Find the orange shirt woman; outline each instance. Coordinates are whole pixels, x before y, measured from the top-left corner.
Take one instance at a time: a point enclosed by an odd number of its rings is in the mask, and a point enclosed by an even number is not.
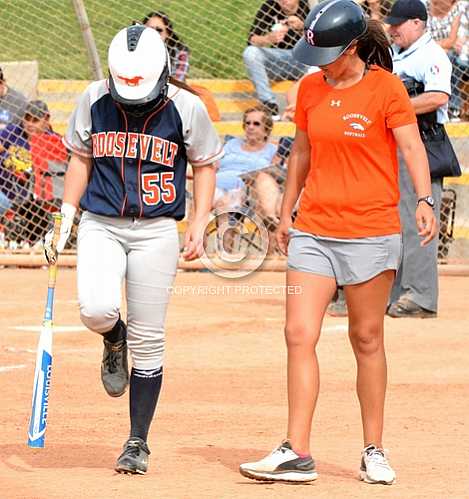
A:
[[[240,465],[241,475],[258,480],[300,482],[314,481],[318,475],[310,450],[311,425],[319,390],[319,369],[316,350],[326,309],[338,286],[344,286],[349,318],[349,337],[357,364],[357,391],[362,416],[363,438],[359,475],[365,483],[394,484],[395,474],[383,450],[383,426],[386,383],[386,361],[384,349],[384,314],[399,261],[401,240],[397,205],[399,198],[396,149],[400,149],[409,169],[419,201],[416,208],[416,219],[423,245],[436,235],[436,220],[433,213],[429,169],[425,150],[419,135],[415,116],[403,85],[391,74],[392,62],[387,38],[379,22],[367,19],[359,5],[352,0],[325,0],[312,9],[305,23],[305,33],[294,49],[294,55],[300,62],[319,67],[321,71],[305,78],[300,85],[296,115],[297,130],[289,161],[286,185],[277,237],[280,248],[286,253],[288,244],[287,289],[301,289],[301,293],[287,294],[285,335],[288,353],[288,425],[285,440],[264,459]],[[299,209],[294,225],[291,216],[301,194]]]
[[[405,89],[398,78],[382,68],[372,64],[361,80],[350,87],[338,89],[330,85],[324,78],[324,72],[314,73],[303,80],[299,90],[295,119],[298,129],[306,133],[311,146],[310,165],[294,227],[302,231],[320,235],[342,238],[356,238],[400,233],[398,205],[399,196],[396,142],[392,129],[416,123],[416,118]]]

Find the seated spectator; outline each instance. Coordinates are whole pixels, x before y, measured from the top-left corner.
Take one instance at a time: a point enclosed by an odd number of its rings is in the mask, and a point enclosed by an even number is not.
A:
[[[147,14],[141,22],[146,26],[155,29],[160,35],[162,39],[165,43],[170,57],[171,67],[171,76],[178,81],[185,82],[188,74],[189,68],[190,49],[183,42],[174,30],[172,22],[164,12],[160,11],[154,11]],[[215,100],[212,94],[207,88],[196,85],[191,85],[191,89],[195,90],[206,106],[212,121],[220,121],[221,117]]]
[[[53,131],[50,121],[50,114],[46,103],[39,100],[29,102],[25,117],[29,138],[34,176],[34,197],[44,201],[53,202],[62,197],[61,186],[57,187],[54,177],[60,177],[58,184],[63,184],[63,176],[65,172],[68,153],[62,142],[62,137]]]
[[[276,146],[268,141],[273,127],[271,115],[262,105],[246,109],[243,116],[243,127],[245,134],[243,138],[231,138],[225,145],[225,155],[219,162],[219,168],[217,172],[215,199],[215,207],[221,209],[228,209],[240,207],[245,200],[246,196],[245,184],[241,176],[255,172],[271,165],[276,152]],[[266,197],[262,191],[263,179],[259,183],[257,177],[253,184],[260,200]],[[261,200],[259,209],[264,210],[266,209]]]
[[[24,95],[18,91],[8,86],[5,80],[2,69],[0,67],[0,129],[3,129],[7,124],[11,123],[17,125],[21,123],[27,103],[27,101]]]
[[[182,41],[174,31],[172,23],[167,15],[161,11],[154,11],[147,14],[144,18],[142,22],[145,26],[155,29],[165,43],[170,57],[171,65],[171,76],[180,81],[185,81],[189,68],[189,60],[190,50]]]
[[[11,204],[11,203],[8,197],[1,191],[0,192],[0,217],[10,208]]]
[[[428,4],[428,13],[429,15],[427,23],[428,29],[433,39],[448,52],[447,54],[453,66],[453,70],[451,80],[451,89],[452,93],[449,102],[449,117],[451,121],[459,121],[463,110],[464,100],[467,100],[467,96],[462,95],[462,90],[464,85],[469,79],[469,43],[468,39],[469,27],[469,17],[468,10],[469,2],[466,0],[430,0]]]
[[[13,202],[16,198],[21,199],[27,198],[29,193],[27,186],[28,181],[32,173],[32,161],[29,142],[29,136],[26,129],[27,125],[27,120],[23,118],[22,122],[16,124],[12,122],[5,126],[0,132],[0,189],[5,198],[3,204],[4,210],[10,208]]]
[[[222,211],[239,210],[246,201],[246,181],[249,185],[251,200],[255,204],[251,207],[263,218],[270,217],[276,217],[280,195],[280,190],[274,178],[269,173],[258,171],[271,165],[276,153],[276,146],[268,141],[273,127],[272,117],[264,106],[259,105],[245,110],[243,117],[243,127],[245,134],[243,138],[232,138],[225,143],[225,156],[220,160],[217,175],[214,208]]]
[[[22,122],[18,125],[10,124],[0,131],[0,188],[4,196],[8,201],[8,207],[14,210],[14,216],[10,224],[10,230],[9,239],[20,239],[27,244],[33,244],[42,238],[49,225],[49,219],[48,214],[51,208],[50,204],[55,198],[52,186],[52,180],[48,170],[50,161],[66,163],[67,152],[61,141],[60,136],[54,133],[50,124],[50,114],[46,103],[36,99],[28,104]]]
[[[258,99],[269,109],[275,122],[280,119],[279,108],[271,88],[269,80],[298,80],[308,68],[294,59],[292,53],[292,49],[303,33],[305,19],[309,11],[308,2],[304,0],[266,0],[260,7],[255,16],[248,38],[248,46],[243,53],[244,62],[249,77],[255,88]]]

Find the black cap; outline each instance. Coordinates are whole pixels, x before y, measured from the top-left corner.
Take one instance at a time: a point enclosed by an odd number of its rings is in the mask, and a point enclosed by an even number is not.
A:
[[[349,47],[351,43],[365,32],[367,27],[364,11],[354,0],[329,0],[317,4],[310,12],[305,21],[304,36],[298,41],[293,50],[293,57],[306,65],[319,66],[328,65],[334,61]]]
[[[41,100],[33,100],[28,103],[25,111],[25,115],[29,115],[40,119],[46,116],[50,115],[47,103]]]
[[[424,4],[421,0],[397,0],[393,5],[389,14],[384,20],[385,23],[391,25],[398,25],[408,20],[415,19],[419,19],[423,21],[427,21],[428,16],[426,8]]]

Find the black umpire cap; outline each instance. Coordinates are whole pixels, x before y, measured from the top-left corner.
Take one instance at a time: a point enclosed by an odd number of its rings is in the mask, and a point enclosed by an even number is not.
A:
[[[398,25],[403,23],[408,20],[415,19],[419,19],[423,21],[427,21],[428,16],[426,8],[421,0],[397,0],[393,5],[389,14],[384,20],[385,23],[391,25]]]
[[[305,21],[304,36],[298,41],[293,50],[293,57],[304,64],[315,66],[322,66],[332,63],[349,47],[351,43],[366,31],[367,25],[364,12],[360,6],[353,0],[329,0],[317,4],[310,12]]]

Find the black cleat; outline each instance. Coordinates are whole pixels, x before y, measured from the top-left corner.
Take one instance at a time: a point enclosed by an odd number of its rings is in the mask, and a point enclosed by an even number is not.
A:
[[[148,458],[150,451],[146,443],[140,437],[130,437],[124,445],[124,451],[118,458],[115,469],[118,473],[139,474],[145,474],[148,468]]]
[[[113,397],[119,397],[125,393],[129,380],[127,350],[127,343],[125,338],[117,342],[112,343],[103,338],[104,345],[103,358],[101,366],[101,377],[103,385],[107,393]]]

